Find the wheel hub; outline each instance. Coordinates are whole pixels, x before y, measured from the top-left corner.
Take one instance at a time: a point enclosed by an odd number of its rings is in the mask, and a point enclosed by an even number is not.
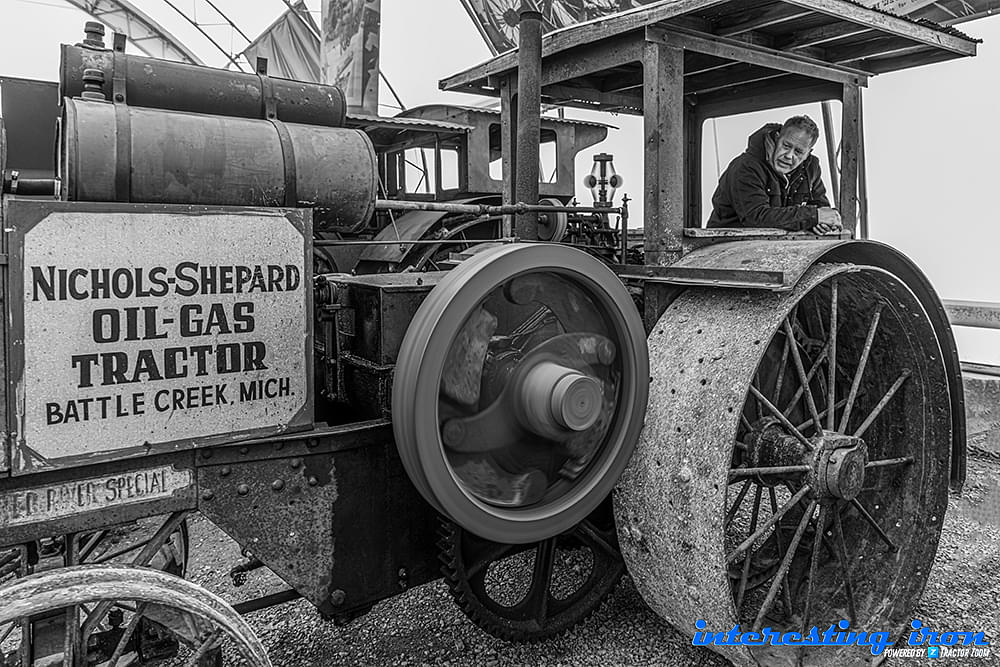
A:
[[[594,377],[552,362],[541,362],[527,372],[520,388],[519,401],[522,409],[519,415],[523,424],[533,432],[542,436],[560,429],[575,432],[584,431],[592,426],[600,416],[603,399],[601,383]]]
[[[865,476],[865,468],[868,462],[867,446],[861,438],[825,431],[822,437],[812,439],[816,446],[816,460],[814,473],[816,497],[820,499],[835,499],[850,500],[856,497],[862,489]]]
[[[756,477],[763,483],[773,485],[787,480],[789,476],[799,477],[805,475],[813,491],[810,495],[817,500],[850,500],[857,496],[864,484],[865,468],[868,462],[867,446],[862,438],[829,431],[808,439],[813,449],[807,450],[801,441],[787,433],[777,419],[762,419],[755,423],[745,438],[747,467],[775,469],[775,474],[761,474]]]
[[[777,419],[765,418],[754,423],[744,440],[747,447],[748,467],[773,467],[790,466],[805,463],[811,463],[811,456],[799,440],[792,436],[788,435]]]

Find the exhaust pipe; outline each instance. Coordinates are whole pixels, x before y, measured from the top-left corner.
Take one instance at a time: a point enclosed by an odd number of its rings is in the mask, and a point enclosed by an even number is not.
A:
[[[522,0],[520,10],[518,60],[518,89],[515,175],[515,201],[531,205],[539,204],[539,154],[540,132],[542,15],[530,0]],[[518,213],[515,220],[515,235],[526,240],[538,240],[538,212]]]

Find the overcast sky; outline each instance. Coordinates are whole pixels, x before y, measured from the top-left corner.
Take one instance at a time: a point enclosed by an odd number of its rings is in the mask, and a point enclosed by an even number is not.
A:
[[[872,237],[902,249],[928,274],[942,297],[1000,302],[1000,222],[993,197],[1000,195],[1000,126],[1000,18],[993,17],[960,26],[967,33],[983,39],[978,56],[873,78],[864,95]],[[407,106],[446,101],[475,105],[481,98],[438,91],[438,80],[488,58],[489,52],[458,0],[382,0],[382,68]],[[59,0],[0,0],[5,39],[0,40],[0,75],[56,80],[58,73],[58,43],[80,41],[86,14]],[[588,172],[592,153],[611,151],[630,197],[641,203],[641,133],[638,119],[605,115],[598,118],[621,128],[605,146],[596,147],[580,158],[579,166]],[[225,58],[162,0],[131,0],[185,42],[209,64],[224,65]],[[247,35],[254,37],[284,11],[281,0],[214,0]],[[766,121],[781,121],[791,110],[718,121],[720,168],[744,148],[747,135]],[[964,358],[1000,363],[1000,346],[992,332],[958,331]],[[705,199],[714,187],[717,167],[711,128],[706,128]],[[203,0],[173,0],[175,5],[206,23],[219,23]],[[240,50],[245,42],[227,25],[206,28],[225,49]],[[820,121],[819,104],[801,109]],[[319,0],[306,3],[318,11]]]

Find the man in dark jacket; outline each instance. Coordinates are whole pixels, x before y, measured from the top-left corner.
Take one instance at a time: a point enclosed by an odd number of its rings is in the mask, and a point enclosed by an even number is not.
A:
[[[807,116],[794,116],[781,125],[775,123],[766,125],[749,137],[746,151],[732,161],[722,176],[712,199],[713,211],[707,223],[708,227],[740,227],[773,228],[822,234],[842,231],[842,224],[838,211],[830,206],[822,180],[819,160],[810,153],[819,135],[818,126]]]

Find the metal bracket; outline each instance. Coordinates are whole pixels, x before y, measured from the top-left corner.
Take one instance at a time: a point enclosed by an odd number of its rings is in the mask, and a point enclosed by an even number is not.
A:
[[[261,110],[264,119],[270,121],[276,129],[282,151],[284,167],[284,206],[291,207],[297,207],[298,203],[297,190],[297,177],[294,150],[290,134],[286,126],[277,116],[277,102],[274,92],[273,81],[267,74],[268,60],[259,56],[256,60],[256,72],[261,85]]]
[[[112,100],[115,109],[116,125],[117,130],[115,135],[116,157],[115,182],[115,201],[130,202],[131,186],[131,142],[130,111],[127,105],[124,50],[125,46],[125,35],[115,32],[114,39],[114,47],[112,53]]]

